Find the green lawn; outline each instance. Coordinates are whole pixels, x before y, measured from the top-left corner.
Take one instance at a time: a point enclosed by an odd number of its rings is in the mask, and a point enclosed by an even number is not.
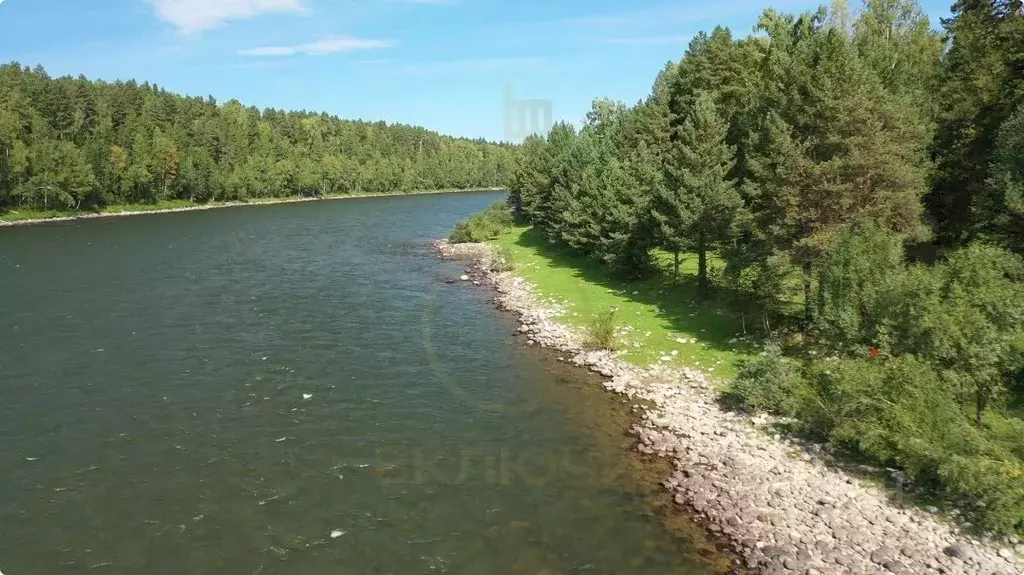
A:
[[[495,243],[509,250],[517,273],[537,286],[542,295],[565,305],[569,312],[563,321],[576,326],[585,327],[595,315],[613,306],[617,308],[616,321],[619,328],[620,348],[626,360],[637,365],[661,363],[700,368],[717,379],[727,379],[734,375],[740,362],[760,350],[759,342],[762,338],[756,318],[748,318],[746,335],[740,315],[730,310],[720,301],[703,302],[697,297],[694,276],[697,262],[692,256],[683,261],[679,283],[672,283],[670,258],[659,258],[659,264],[667,267],[664,272],[644,281],[626,282],[612,277],[600,266],[549,243],[530,228],[515,228],[496,239]]]

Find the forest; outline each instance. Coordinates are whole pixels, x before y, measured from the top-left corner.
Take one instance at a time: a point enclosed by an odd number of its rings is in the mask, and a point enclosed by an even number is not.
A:
[[[0,66],[0,215],[9,210],[81,211],[113,205],[153,204],[169,200],[196,202],[237,201],[266,197],[399,193],[417,190],[457,189],[500,186],[509,180],[515,147],[443,136],[422,128],[378,122],[348,121],[327,114],[250,108],[234,100],[219,105],[212,97],[183,97],[148,83],[91,81],[83,77],[50,78],[42,67],[31,69],[15,63]]]
[[[836,447],[856,461],[902,470],[926,497],[965,509],[973,525],[1002,533],[1024,530],[1024,195],[1024,12],[1021,0],[957,0],[949,18],[933,24],[915,0],[867,0],[857,7],[841,1],[807,14],[763,12],[752,34],[740,37],[723,27],[695,36],[679,61],[667,63],[654,80],[650,95],[633,105],[598,98],[581,127],[562,123],[523,142],[508,196],[513,215],[547,240],[625,278],[642,279],[660,273],[674,281],[692,281],[699,297],[727,302],[735,314],[749,316],[768,344],[741,368],[725,397],[739,408],[781,415],[793,432]],[[697,260],[693,277],[679,277],[680,260]]]

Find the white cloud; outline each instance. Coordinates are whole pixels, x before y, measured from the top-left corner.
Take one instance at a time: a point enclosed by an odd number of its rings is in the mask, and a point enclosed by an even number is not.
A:
[[[347,36],[343,36],[302,44],[287,46],[269,46],[243,50],[238,54],[250,56],[281,56],[304,55],[326,55],[335,53],[382,48],[387,48],[395,45],[395,41],[382,39],[366,39]]]
[[[158,18],[173,25],[186,34],[195,33],[214,28],[228,21],[248,19],[262,14],[275,13],[298,13],[306,11],[305,0],[144,0],[152,5]]]

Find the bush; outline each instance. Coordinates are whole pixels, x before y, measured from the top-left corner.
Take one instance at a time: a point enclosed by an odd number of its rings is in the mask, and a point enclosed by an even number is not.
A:
[[[808,384],[803,377],[801,364],[796,360],[784,356],[780,347],[774,343],[767,346],[764,352],[758,357],[744,364],[740,369],[730,391],[749,409],[756,411],[764,411],[784,416],[795,417],[803,413],[801,405],[809,396]]]
[[[743,366],[732,390],[748,407],[794,418],[796,429],[817,439],[831,441],[881,466],[899,468],[920,485],[954,500],[981,526],[1001,533],[1024,529],[1024,446],[1019,439],[1024,433],[1024,421],[990,412],[983,428],[973,424],[960,407],[956,389],[949,386],[938,371],[925,360],[909,355],[893,359],[853,359],[816,362],[806,366],[784,355],[777,346],[770,346],[762,356]]]
[[[1007,534],[1024,530],[1024,464],[1020,461],[1002,460],[981,456],[954,456],[944,461],[938,470],[945,484],[949,485],[978,523],[996,532]]]
[[[874,225],[864,225],[846,233],[822,263],[819,274],[819,294],[815,324],[816,329],[825,345],[847,351],[869,347],[877,343],[885,317],[881,302],[891,290],[890,286],[906,271],[902,240],[897,234]]]
[[[456,224],[448,239],[453,243],[465,243],[482,242],[494,239],[514,225],[512,213],[509,207],[503,202],[498,202],[488,207],[482,212],[474,214],[467,219]]]
[[[613,307],[599,314],[593,318],[587,328],[586,345],[589,347],[613,351],[617,348],[616,327],[615,319],[616,311]]]
[[[1024,358],[1020,346],[1024,332],[1024,262],[1017,256],[995,247],[975,244],[951,254],[948,259],[933,267],[914,266],[894,285],[883,305],[885,343],[895,355],[913,354],[927,361],[941,376],[947,385],[956,389],[965,411],[973,413],[978,425],[992,403],[1004,400],[1013,375],[1024,366]]]
[[[492,272],[500,273],[513,271],[515,268],[511,253],[506,247],[498,247],[493,250],[490,268]]]

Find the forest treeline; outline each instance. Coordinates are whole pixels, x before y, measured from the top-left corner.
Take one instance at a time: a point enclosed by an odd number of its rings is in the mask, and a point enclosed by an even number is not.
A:
[[[333,195],[351,193],[398,193],[406,191],[502,186],[509,180],[515,147],[443,136],[422,128],[378,122],[347,121],[326,114],[249,108],[234,100],[219,105],[213,98],[184,97],[147,83],[91,81],[83,77],[51,78],[41,66],[31,70],[16,63],[0,66],[0,213],[12,209],[49,210],[91,210],[114,204],[146,204],[164,200],[223,201],[264,197]]]
[[[844,1],[799,16],[765,10],[750,36],[736,37],[725,27],[695,36],[680,61],[668,63],[655,78],[650,95],[633,106],[597,99],[581,128],[562,123],[524,142],[508,199],[514,214],[563,247],[588,256],[626,279],[655,273],[677,274],[680,256],[697,258],[696,293],[732,301],[738,314],[757,309],[766,333],[777,341],[742,369],[730,395],[741,405],[791,417],[795,429],[882,465],[903,469],[919,486],[970,511],[976,524],[1002,531],[1024,530],[1024,421],[1018,417],[1024,376],[1024,155],[1024,17],[1021,0],[957,0],[938,31],[914,0],[868,0],[851,10]]]

